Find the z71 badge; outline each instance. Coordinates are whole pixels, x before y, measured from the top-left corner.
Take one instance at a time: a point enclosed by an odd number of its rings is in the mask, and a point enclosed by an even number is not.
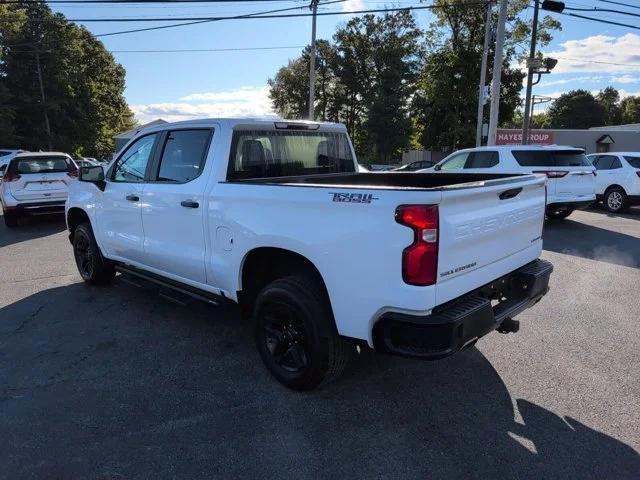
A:
[[[359,193],[344,193],[330,192],[331,195],[333,195],[333,202],[370,204],[373,200],[378,200],[378,198],[373,196],[373,194]]]

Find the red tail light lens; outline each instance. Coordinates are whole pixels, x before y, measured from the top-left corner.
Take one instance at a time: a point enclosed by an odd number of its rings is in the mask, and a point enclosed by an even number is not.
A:
[[[2,181],[6,182],[10,182],[17,181],[20,177],[20,175],[18,173],[14,172],[7,172],[2,179]]]
[[[78,167],[72,162],[71,162],[69,166],[68,172],[67,175],[71,177],[78,177],[79,173]]]
[[[438,205],[403,205],[396,209],[395,218],[398,223],[412,229],[414,233],[413,243],[404,249],[402,257],[402,273],[404,282],[411,285],[426,286],[435,284],[437,279],[438,247],[439,236],[438,231]]]
[[[566,176],[569,172],[567,171],[534,171],[531,173],[539,173],[544,174],[549,178],[561,178]]]

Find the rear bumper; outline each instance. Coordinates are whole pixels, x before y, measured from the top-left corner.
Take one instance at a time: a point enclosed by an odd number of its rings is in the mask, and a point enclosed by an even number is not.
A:
[[[460,297],[435,308],[430,316],[416,316],[392,312],[384,314],[376,323],[373,330],[373,342],[376,350],[387,353],[427,359],[438,359],[451,355],[477,339],[498,328],[505,320],[510,319],[536,303],[547,293],[549,280],[553,267],[551,263],[543,260],[536,260],[488,284]]]
[[[14,206],[5,206],[4,210],[26,215],[31,214],[40,214],[64,212],[65,206],[65,200],[55,200],[57,201],[39,202],[20,203]]]

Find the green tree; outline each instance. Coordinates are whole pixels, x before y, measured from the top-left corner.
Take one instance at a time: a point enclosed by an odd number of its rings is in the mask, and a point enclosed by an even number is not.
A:
[[[124,99],[125,71],[99,41],[84,28],[68,22],[61,14],[54,14],[44,2],[37,3],[26,2],[10,5],[3,13],[11,15],[22,15],[23,21],[1,22],[2,60],[0,64],[0,82],[13,108],[12,122],[15,139],[20,147],[33,150],[47,149],[49,141],[53,148],[78,155],[103,156],[113,152],[113,135],[133,126],[133,116]],[[38,70],[42,79],[42,87],[46,100],[42,102]],[[45,117],[49,120],[51,135],[48,139]],[[45,21],[29,21],[37,18]],[[8,139],[0,138],[3,143]]]
[[[603,125],[616,125],[620,123],[622,119],[622,113],[620,107],[620,96],[618,90],[610,86],[607,87],[596,95],[596,101],[602,106],[604,113],[604,120]]]
[[[621,115],[621,119],[622,123],[628,124],[633,123],[640,123],[640,96],[630,96],[621,100],[620,105]]]
[[[549,121],[551,128],[580,129],[586,129],[591,127],[604,125],[605,119],[605,112],[604,108],[591,93],[585,90],[574,90],[567,93],[563,94],[554,101],[548,110]]]
[[[479,77],[486,15],[486,6],[473,0],[461,0],[455,3],[447,0],[434,0],[436,20],[427,33],[427,49],[429,53],[424,64],[414,101],[414,112],[419,119],[418,124],[422,126],[421,141],[424,147],[430,149],[454,149],[473,145],[475,140],[478,92],[477,83]],[[508,24],[503,68],[501,78],[500,107],[500,124],[505,125],[512,124],[516,110],[521,103],[520,96],[524,74],[518,69],[509,66],[516,57],[516,48],[527,42],[530,37],[530,26],[518,16],[528,5],[527,0],[514,0],[509,3]],[[541,20],[538,35],[539,45],[544,46],[551,40],[551,33],[560,27],[558,22],[547,16]],[[493,50],[489,51],[489,65],[492,64]],[[487,83],[491,81],[489,72]]]

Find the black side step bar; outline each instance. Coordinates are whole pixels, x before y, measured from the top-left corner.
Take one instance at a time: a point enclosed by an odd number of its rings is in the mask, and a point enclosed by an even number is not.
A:
[[[225,302],[225,297],[187,285],[150,272],[139,269],[130,265],[118,264],[115,269],[124,274],[128,274],[167,288],[188,296],[208,303],[214,305],[219,306]]]

